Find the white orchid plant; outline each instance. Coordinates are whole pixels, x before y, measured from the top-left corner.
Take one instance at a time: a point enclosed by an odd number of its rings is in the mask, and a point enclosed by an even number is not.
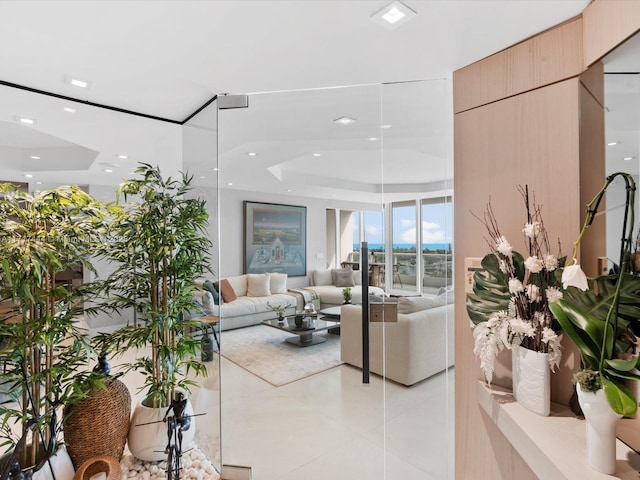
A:
[[[629,381],[640,381],[640,358],[637,354],[637,336],[639,332],[640,304],[640,277],[628,273],[634,221],[634,210],[636,185],[631,175],[620,172],[608,176],[603,187],[588,205],[586,220],[575,244],[571,265],[565,268],[562,274],[564,297],[551,303],[550,309],[564,330],[581,352],[582,370],[575,376],[583,391],[596,391],[602,388],[610,405],[615,412],[622,415],[635,415],[638,406],[635,394],[629,387]],[[626,183],[626,200],[622,231],[623,235],[620,247],[620,262],[615,272],[595,278],[587,278],[577,261],[578,249],[584,234],[595,218],[599,204],[607,188],[617,177],[621,177]]]
[[[549,366],[553,372],[561,360],[560,328],[549,309],[549,303],[562,298],[560,268],[564,266],[565,258],[560,256],[558,243],[558,254],[553,254],[541,214],[541,206],[529,200],[528,187],[518,187],[526,206],[527,220],[522,230],[527,249],[527,258],[514,250],[509,242],[500,232],[490,202],[481,221],[485,226],[489,235],[488,242],[491,252],[482,259],[482,270],[475,272],[473,294],[467,294],[467,311],[472,322],[474,339],[474,353],[479,357],[487,382],[491,383],[493,377],[495,358],[504,348],[511,349],[514,344],[532,350],[548,354]]]

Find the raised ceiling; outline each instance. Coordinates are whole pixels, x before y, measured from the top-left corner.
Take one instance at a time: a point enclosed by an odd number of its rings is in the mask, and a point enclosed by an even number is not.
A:
[[[130,2],[94,1],[52,1],[0,2],[0,41],[11,48],[0,48],[0,80],[100,104],[181,121],[214,95],[222,93],[252,93],[421,80],[449,83],[453,71],[581,13],[589,0],[404,1],[419,15],[395,30],[384,29],[369,18],[389,2],[368,0],[348,1],[301,0],[297,1],[138,1]],[[99,153],[89,168],[42,171],[49,181],[107,184],[127,174],[139,160],[167,166],[180,155],[181,128],[173,124],[129,116],[76,103],[73,115],[61,111],[61,101],[45,100],[34,94],[9,88],[0,90],[0,122],[14,122],[15,115],[38,117],[38,125],[25,127]],[[260,146],[282,150],[269,163],[271,179],[278,170],[303,175],[314,160],[306,157],[311,146],[336,153],[332,161],[325,155],[323,165],[349,167],[344,159],[358,149],[353,140],[334,138],[335,125],[319,116],[342,116],[353,105],[348,100],[332,106],[328,101],[305,123],[278,116],[278,108],[271,111],[268,128],[251,120],[220,119],[221,153],[230,157]],[[441,147],[407,141],[403,150],[392,149],[394,132],[388,131],[388,160],[398,156],[414,162],[423,160],[425,155],[452,156]],[[444,133],[452,131],[449,107],[433,110],[426,124],[430,131]],[[403,177],[400,168],[386,171],[384,182],[422,185],[436,180],[428,175]],[[90,89],[82,90],[63,82],[67,74],[91,81]],[[376,182],[363,176],[344,190],[375,189]],[[18,165],[12,173],[0,162],[0,175],[21,175],[25,165]],[[273,106],[274,101],[255,97],[254,106]],[[113,177],[103,175],[107,164],[117,164]],[[278,125],[286,126],[286,138],[273,129]],[[120,152],[127,152],[129,159],[115,159]],[[250,159],[244,158],[243,168],[251,169]],[[398,115],[387,108],[385,119]],[[442,101],[451,104],[450,90]],[[335,177],[323,181],[336,185]],[[245,187],[258,188],[259,182]],[[348,171],[347,180],[356,176]]]

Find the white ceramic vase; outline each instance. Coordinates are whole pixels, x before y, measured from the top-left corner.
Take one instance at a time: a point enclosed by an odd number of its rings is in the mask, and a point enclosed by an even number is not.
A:
[[[167,410],[167,407],[155,408],[144,406],[141,400],[136,406],[132,415],[131,420],[128,437],[128,447],[133,456],[144,461],[161,461],[167,458],[165,451],[168,441],[167,423],[162,421]],[[193,447],[193,442],[196,428],[195,421],[194,412],[191,401],[189,399],[185,410],[185,415],[191,415],[191,424],[189,429],[183,432],[182,447],[183,452]]]
[[[43,467],[32,475],[32,480],[53,480],[54,478],[57,480],[72,480],[75,474],[75,470],[70,457],[65,447],[63,445],[50,460],[51,465],[50,467],[49,462],[45,463]],[[51,469],[52,467],[55,477],[52,474]]]
[[[551,374],[548,361],[548,354],[538,352],[516,345],[512,347],[512,365],[513,391],[516,401],[524,407],[533,412],[544,416],[548,416],[550,412],[550,380]]]
[[[593,392],[583,392],[579,384],[576,387],[578,395],[578,399],[586,420],[586,453],[588,466],[604,474],[614,474],[616,470],[616,430],[617,422],[622,416],[613,411],[607,400],[603,389]]]

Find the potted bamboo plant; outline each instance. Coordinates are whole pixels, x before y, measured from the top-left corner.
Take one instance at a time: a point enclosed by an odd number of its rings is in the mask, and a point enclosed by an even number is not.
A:
[[[118,186],[118,195],[125,200],[124,206],[114,206],[109,232],[111,241],[105,244],[102,254],[115,264],[115,271],[104,280],[103,291],[108,297],[106,307],[116,310],[135,309],[138,325],[129,325],[103,338],[102,350],[111,347],[120,352],[138,348],[140,356],[133,362],[125,366],[125,370],[138,370],[144,374],[145,397],[134,410],[129,435],[129,449],[139,459],[149,461],[163,460],[166,437],[166,427],[161,420],[178,391],[188,394],[194,382],[187,374],[206,375],[206,367],[197,360],[201,342],[189,333],[199,326],[198,320],[182,320],[182,312],[197,310],[193,296],[194,280],[209,270],[211,243],[206,234],[208,215],[204,200],[185,197],[190,190],[191,177],[181,173],[181,179],[163,178],[158,167],[142,164],[136,171],[137,177]],[[147,408],[159,410],[148,412],[161,423],[139,426],[154,420],[138,418]],[[148,437],[158,435],[158,444],[154,444]],[[190,441],[185,431],[184,446]],[[192,422],[191,439],[196,422]]]
[[[17,460],[22,469],[38,470],[56,451],[60,420],[55,413],[60,407],[83,398],[87,391],[98,386],[100,376],[94,376],[88,368],[92,350],[84,331],[78,327],[77,316],[82,313],[82,300],[90,291],[56,281],[56,274],[74,266],[82,265],[84,269],[94,270],[89,260],[102,228],[102,205],[78,187],[61,187],[32,195],[12,184],[1,184],[0,190],[0,299],[6,307],[0,318],[0,361],[5,367],[0,376],[0,381],[11,400],[0,403],[0,426],[4,440],[3,445],[13,450],[11,461]]]

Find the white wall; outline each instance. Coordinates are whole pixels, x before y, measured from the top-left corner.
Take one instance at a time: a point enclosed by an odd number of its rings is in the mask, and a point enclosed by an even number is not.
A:
[[[315,269],[327,268],[326,223],[326,208],[338,208],[352,210],[372,210],[379,209],[380,205],[362,204],[357,204],[332,200],[270,194],[265,194],[237,190],[221,189],[220,210],[220,247],[221,257],[218,277],[221,278],[243,274],[243,250],[244,246],[243,231],[243,200],[302,206],[307,206],[307,236],[306,265],[307,275],[303,277],[290,277],[288,281],[288,287],[296,288],[309,285],[309,273]]]

